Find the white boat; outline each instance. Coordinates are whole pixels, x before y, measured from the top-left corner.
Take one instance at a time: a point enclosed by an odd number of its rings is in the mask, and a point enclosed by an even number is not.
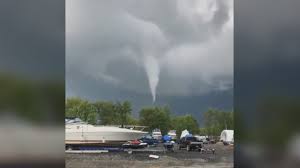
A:
[[[160,130],[161,129],[154,129],[152,132],[152,136],[154,139],[161,140],[162,138],[162,134]]]
[[[181,134],[180,139],[182,139],[182,138],[187,136],[190,135],[189,131],[185,129],[186,130],[183,130]]]
[[[77,121],[73,120],[66,120],[65,131],[65,143],[68,144],[121,144],[128,141],[138,139],[147,134],[148,133],[143,131],[137,130],[124,128],[120,128],[117,126],[96,126],[89,124],[81,122],[77,119]]]
[[[168,133],[169,136],[171,136],[172,140],[178,139],[177,138],[176,130],[170,130]]]

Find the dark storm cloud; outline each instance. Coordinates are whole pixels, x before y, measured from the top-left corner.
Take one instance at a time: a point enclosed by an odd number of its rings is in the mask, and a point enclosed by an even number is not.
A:
[[[299,162],[297,162],[299,157],[299,121],[293,119],[298,118],[299,110],[299,92],[300,80],[299,75],[300,51],[299,47],[300,41],[300,26],[299,11],[300,1],[294,0],[288,0],[284,1],[276,0],[254,0],[250,1],[246,0],[235,1],[235,37],[234,41],[235,45],[234,66],[235,66],[234,77],[235,129],[237,147],[235,151],[235,167],[299,167]],[[254,148],[257,153],[254,155],[250,154]]]
[[[299,63],[300,59],[299,55],[300,33],[300,23],[298,10],[300,3],[299,1],[273,1],[269,0],[261,2],[259,1],[248,1],[244,0],[235,3],[236,6],[235,11],[235,65],[235,83],[236,105],[246,111],[253,111],[259,100],[268,95],[273,95],[296,94],[295,90],[299,90],[298,86],[300,83],[298,72]]]
[[[176,1],[170,0],[162,1],[156,0],[143,3],[136,1],[130,1],[126,4],[124,4],[125,10],[137,17],[157,24],[171,42],[172,43],[195,42],[204,41],[211,36],[211,33],[218,33],[223,26],[230,18],[230,10],[232,10],[232,5],[230,1],[212,1],[214,0],[206,1],[208,0],[200,1]],[[204,22],[211,19],[211,21],[207,23]]]
[[[88,78],[87,82],[93,82],[97,90],[104,90],[100,86],[105,83],[120,90],[141,94],[152,93],[154,101],[157,89],[159,95],[199,95],[218,90],[226,90],[232,88],[233,68],[233,1],[217,1],[213,0],[193,1],[133,1],[97,1],[69,0],[66,4],[66,59],[67,95],[76,95],[82,89],[74,86],[78,78]],[[81,74],[83,77],[72,78]]]
[[[0,71],[9,72],[27,77],[43,79],[60,79],[64,78],[64,34],[65,32],[64,27],[65,22],[64,17],[64,4],[57,0],[51,1],[43,0],[39,1],[35,0],[17,1],[18,0],[4,1],[6,0],[0,2],[0,20],[1,24],[0,29]]]
[[[299,1],[291,1],[287,2],[266,0],[268,1],[261,2],[258,6],[255,1],[248,2],[244,1],[236,3],[237,7],[235,12],[238,14],[235,18],[236,23],[240,26],[235,30],[236,36],[236,40],[242,43],[236,43],[237,50],[245,53],[236,59],[247,59],[252,62],[258,65],[265,62],[264,60],[268,61],[271,56],[273,61],[279,61],[290,62],[299,58],[295,54],[298,52],[291,52],[298,49],[297,44],[299,37],[299,29],[300,24],[298,15]],[[251,11],[255,8],[255,12]],[[264,53],[264,57],[260,56]],[[249,44],[243,44],[247,42]],[[247,49],[251,47],[251,50]]]
[[[299,46],[300,42],[300,24],[298,8],[300,4],[299,1],[273,1],[269,0],[265,1],[248,1],[244,0],[235,3],[235,49],[234,64],[235,68],[234,75],[234,90],[235,94],[234,98],[235,106],[235,110],[245,115],[245,124],[254,126],[252,121],[257,121],[258,117],[267,112],[259,110],[260,106],[273,97],[282,97],[283,100],[287,96],[296,96],[299,92],[300,79],[298,74],[299,70],[300,54]]]

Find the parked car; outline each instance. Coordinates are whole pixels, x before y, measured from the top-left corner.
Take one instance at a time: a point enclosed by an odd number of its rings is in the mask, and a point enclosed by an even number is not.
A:
[[[147,143],[147,145],[154,145],[154,146],[158,144],[159,142],[159,141],[150,135],[146,135],[142,137],[143,138],[138,139],[144,143]]]
[[[181,138],[178,144],[179,150],[182,148],[186,148],[187,151],[196,150],[201,151],[201,149],[203,146],[203,142],[198,141],[196,137],[192,136],[187,136],[189,137],[185,137]]]

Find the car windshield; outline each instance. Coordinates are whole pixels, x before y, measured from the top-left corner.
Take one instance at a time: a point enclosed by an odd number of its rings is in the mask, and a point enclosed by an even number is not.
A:
[[[192,141],[196,141],[198,140],[194,137],[187,137],[186,140]]]

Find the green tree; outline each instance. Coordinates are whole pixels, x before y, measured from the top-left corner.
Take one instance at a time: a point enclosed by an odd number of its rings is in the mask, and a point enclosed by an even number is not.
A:
[[[82,98],[69,98],[66,100],[66,104],[65,109],[66,117],[77,117],[84,121],[89,123],[94,124],[96,123],[96,118],[97,114],[91,103],[89,101],[81,99]]]
[[[68,117],[77,117],[81,116],[80,114],[79,107],[83,100],[82,99],[75,97],[71,97],[73,98],[67,98],[65,108],[65,116]]]
[[[109,101],[97,101],[92,104],[92,105],[96,113],[96,118],[101,120],[101,124],[106,125],[122,125],[129,124],[129,119],[132,123],[134,121],[132,120],[131,119],[131,110],[132,112],[131,103],[128,101],[114,103]]]
[[[151,131],[156,128],[158,128],[161,130],[162,134],[166,134],[169,129],[170,129],[171,123],[170,110],[166,107],[149,107],[147,108],[143,108],[139,113],[140,124],[143,125],[148,126],[149,130],[150,131]]]
[[[127,119],[127,124],[130,125],[139,125],[139,120],[131,116],[128,118]]]
[[[97,114],[97,121],[99,118],[101,122],[100,124],[106,125],[110,125],[117,124],[117,115],[115,111],[115,107],[113,103],[114,102],[106,101],[97,101],[93,103],[93,106]]]
[[[186,129],[191,133],[193,134],[197,134],[199,131],[197,120],[191,115],[186,115],[182,116],[177,116],[172,119],[172,129],[175,129],[177,133],[177,137],[180,137],[182,131]]]
[[[204,113],[204,123],[207,130],[206,130],[209,135],[213,135],[216,136],[220,135],[221,131],[225,129],[233,129],[234,125],[233,120],[233,112],[228,112],[222,111],[215,109],[209,109],[208,111]]]
[[[210,134],[209,133],[208,129],[204,127],[205,128],[199,128],[199,134],[203,136]]]
[[[115,105],[115,111],[117,116],[118,124],[121,124],[122,128],[125,124],[128,124],[128,121],[131,114],[132,109],[131,107],[131,103],[128,101],[124,101],[123,103],[117,102]]]

